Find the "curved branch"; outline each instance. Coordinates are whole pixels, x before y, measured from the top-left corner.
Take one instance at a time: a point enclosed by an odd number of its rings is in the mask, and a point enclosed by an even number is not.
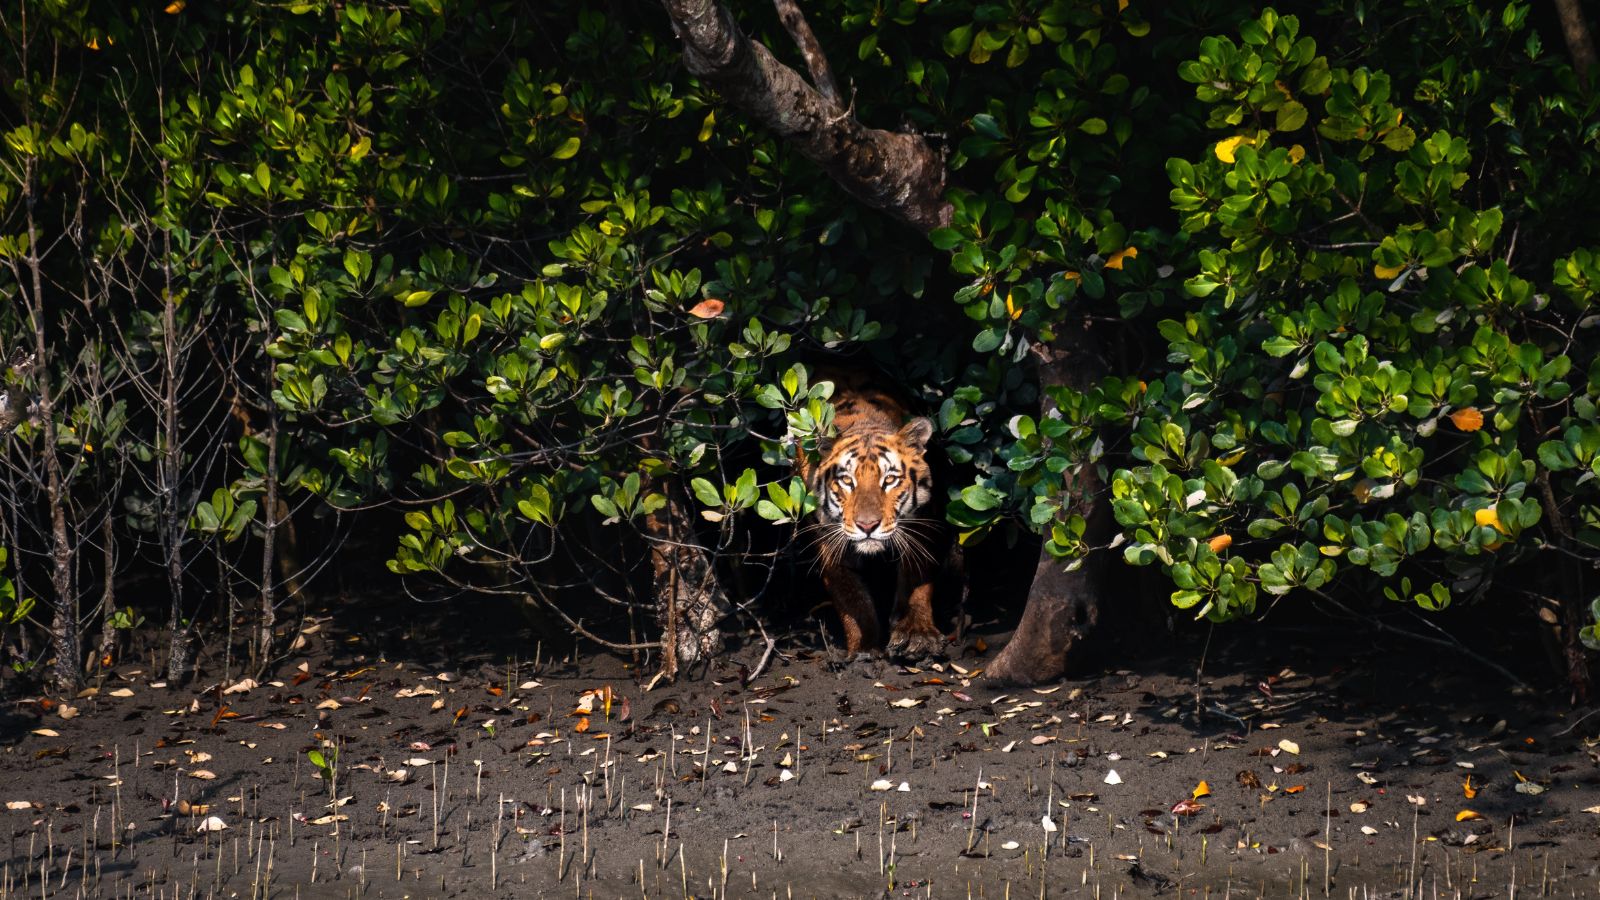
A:
[[[661,0],[682,43],[685,67],[705,84],[719,91],[728,102],[824,169],[830,177],[863,202],[926,232],[949,223],[951,206],[944,201],[945,171],[942,156],[919,135],[867,128],[822,95],[798,73],[777,60],[764,44],[748,39],[720,0]]]
[[[836,109],[842,109],[839,92],[826,56],[798,5],[797,0],[772,0],[780,20],[797,46],[809,69],[812,83],[824,99]]]

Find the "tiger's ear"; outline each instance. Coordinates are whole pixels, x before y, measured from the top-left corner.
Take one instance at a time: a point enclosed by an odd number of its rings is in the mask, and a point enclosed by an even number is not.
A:
[[[897,436],[911,446],[919,450],[925,450],[934,432],[934,423],[927,417],[918,417],[910,421],[900,429]]]

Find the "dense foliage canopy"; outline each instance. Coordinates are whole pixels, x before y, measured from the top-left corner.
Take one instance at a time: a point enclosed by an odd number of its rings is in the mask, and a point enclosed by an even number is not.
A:
[[[821,1],[803,8],[862,123],[924,134],[946,153],[952,223],[925,235],[865,206],[687,74],[666,16],[654,4],[467,0],[143,5],[32,0],[4,17],[4,139],[0,163],[0,346],[39,357],[10,390],[39,404],[3,446],[0,618],[52,622],[48,649],[22,625],[7,640],[18,667],[54,658],[63,684],[82,671],[83,628],[100,623],[91,666],[147,613],[168,618],[174,676],[186,670],[199,633],[254,622],[256,656],[270,654],[276,610],[353,533],[378,543],[405,584],[532,596],[584,631],[656,605],[645,569],[653,522],[684,507],[732,605],[753,611],[775,567],[761,520],[793,529],[810,501],[788,464],[829,429],[828,389],[808,369],[837,353],[873,361],[933,411],[955,473],[947,514],[967,542],[1039,531],[1065,566],[1097,553],[1161,570],[1177,606],[1214,621],[1242,617],[1278,595],[1368,611],[1373,596],[1432,610],[1480,597],[1539,612],[1578,673],[1600,547],[1600,315],[1599,110],[1575,72],[1556,21],[1528,3],[1332,2],[1276,11],[1242,3]],[[1044,416],[1031,349],[1087,317],[1101,357],[1088,390],[1050,386],[1053,413]],[[1101,543],[1062,495],[1063,475],[1085,464],[1100,467],[1117,528]],[[771,10],[741,3],[741,24],[803,69]],[[127,600],[116,575],[158,570],[170,609]],[[613,643],[650,645],[656,625],[640,620]]]

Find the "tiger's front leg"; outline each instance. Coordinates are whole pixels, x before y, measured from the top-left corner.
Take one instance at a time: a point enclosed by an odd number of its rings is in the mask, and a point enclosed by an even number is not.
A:
[[[824,564],[822,568],[823,582],[841,622],[845,640],[845,652],[849,658],[877,647],[879,639],[879,629],[876,612],[870,595],[865,584],[857,572],[837,561]]]
[[[944,656],[945,637],[933,622],[932,605],[936,570],[932,565],[902,560],[899,570],[896,604],[887,650],[891,655],[911,659],[921,659]]]

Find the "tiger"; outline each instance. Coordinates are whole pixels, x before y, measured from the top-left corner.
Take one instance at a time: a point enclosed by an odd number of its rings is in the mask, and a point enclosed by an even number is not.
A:
[[[941,655],[946,640],[933,621],[932,603],[935,581],[942,564],[934,554],[934,538],[941,529],[941,517],[929,516],[934,504],[934,478],[927,457],[935,426],[929,418],[912,416],[903,400],[880,387],[868,373],[822,370],[816,377],[833,382],[836,437],[822,442],[820,459],[801,458],[800,473],[816,500],[815,521],[806,527],[813,539],[825,589],[841,621],[847,659],[879,648],[880,622],[861,570],[881,560],[895,565],[897,580],[895,604],[886,651],[893,656],[916,659]]]

